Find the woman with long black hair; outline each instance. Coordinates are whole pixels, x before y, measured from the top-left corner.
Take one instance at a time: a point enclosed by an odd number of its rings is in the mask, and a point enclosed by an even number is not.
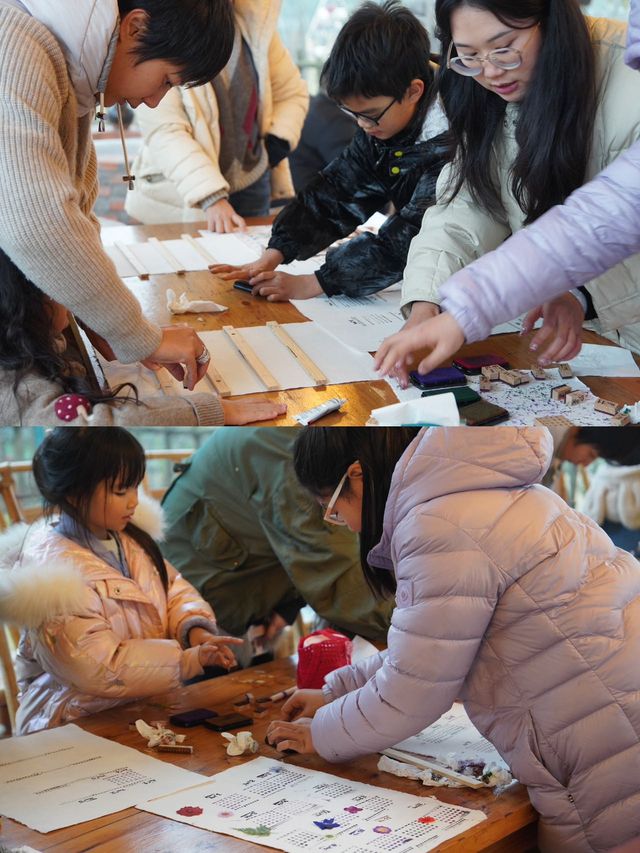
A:
[[[280,749],[319,754],[328,761],[343,761],[388,748],[432,724],[460,698],[477,728],[494,744],[528,792],[539,815],[539,848],[546,853],[602,853],[631,842],[630,853],[640,837],[640,564],[631,555],[617,548],[594,521],[570,509],[560,497],[538,484],[552,460],[552,440],[545,428],[435,428],[413,438],[408,430],[312,428],[301,432],[293,458],[298,478],[323,506],[325,521],[346,524],[361,535],[363,571],[375,589],[395,589],[396,602],[385,652],[328,674],[322,691],[300,690],[282,707],[286,720],[270,724],[268,739]]]
[[[402,302],[406,313],[411,312],[408,328],[439,313],[439,287],[453,274],[499,245],[509,236],[560,203],[640,138],[640,78],[623,63],[627,29],[619,22],[585,18],[575,0],[437,0],[436,13],[442,48],[439,87],[449,116],[455,160],[439,177],[438,203],[426,213],[420,234],[413,240],[404,277]],[[542,348],[552,329],[557,335],[545,356],[551,360],[567,360],[579,351],[581,323],[586,319],[598,319],[602,331],[614,332],[616,340],[633,349],[640,349],[640,325],[628,325],[629,319],[640,314],[637,284],[640,262],[634,258],[589,282],[587,286],[567,293],[528,314],[527,329],[541,313],[548,328],[533,338],[532,349]],[[387,346],[379,361],[388,369]]]

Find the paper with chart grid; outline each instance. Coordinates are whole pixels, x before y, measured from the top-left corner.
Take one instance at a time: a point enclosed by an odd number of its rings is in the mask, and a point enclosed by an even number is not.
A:
[[[139,805],[139,809],[195,826],[291,853],[325,853],[423,853],[487,819],[483,812],[450,805],[432,797],[416,796],[365,784],[265,758],[258,758],[214,776],[206,783]]]
[[[108,815],[133,806],[143,798],[160,795],[182,787],[197,784],[206,777],[159,760],[151,755],[92,734],[72,724],[24,736],[0,740],[0,813],[43,833]]]

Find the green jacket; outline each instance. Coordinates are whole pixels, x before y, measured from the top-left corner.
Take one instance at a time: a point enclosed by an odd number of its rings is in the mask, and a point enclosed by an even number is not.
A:
[[[243,634],[249,625],[267,619],[274,610],[291,622],[304,601],[335,627],[373,639],[385,639],[394,602],[392,598],[380,602],[369,590],[360,567],[358,538],[345,528],[325,524],[319,505],[296,481],[291,456],[298,428],[226,428],[215,431],[192,457],[188,470],[177,478],[165,496],[163,504],[168,526],[163,550],[166,557],[196,587],[213,608],[221,628],[234,634]]]

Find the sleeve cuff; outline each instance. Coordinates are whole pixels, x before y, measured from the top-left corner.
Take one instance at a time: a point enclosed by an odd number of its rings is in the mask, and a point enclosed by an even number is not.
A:
[[[184,682],[204,673],[204,670],[199,661],[199,648],[196,646],[183,651],[180,663],[180,678]]]
[[[228,199],[230,194],[225,190],[221,190],[208,196],[199,202],[198,206],[205,211],[222,199]]]
[[[179,628],[177,639],[184,650],[190,648],[188,636],[191,629],[197,627],[202,628],[214,635],[218,634],[218,628],[216,623],[203,617],[194,616],[186,619],[182,622]]]

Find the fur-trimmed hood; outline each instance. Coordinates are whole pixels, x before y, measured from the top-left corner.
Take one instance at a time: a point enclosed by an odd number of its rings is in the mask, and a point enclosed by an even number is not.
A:
[[[17,524],[0,536],[0,621],[36,629],[43,622],[61,615],[71,613],[79,607],[84,595],[86,584],[81,567],[72,559],[57,558],[45,563],[33,556],[25,556],[27,541],[30,552],[47,533],[50,522],[41,520],[31,525]],[[141,491],[133,522],[157,541],[161,541],[164,534],[164,517],[161,505],[154,499]]]

